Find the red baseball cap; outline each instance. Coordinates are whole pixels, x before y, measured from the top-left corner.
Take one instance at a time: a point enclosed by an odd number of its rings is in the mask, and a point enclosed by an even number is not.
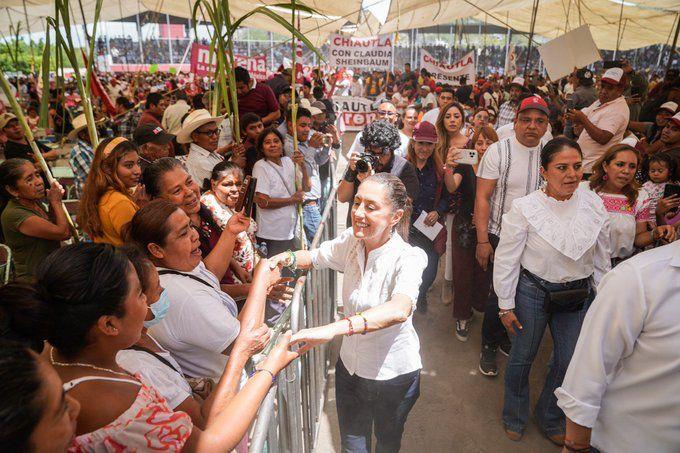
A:
[[[424,121],[415,125],[412,136],[413,140],[417,142],[421,142],[436,143],[438,138],[435,126],[428,122]]]
[[[539,96],[530,96],[524,99],[521,103],[517,113],[519,113],[526,110],[531,109],[539,110],[549,116],[549,109],[547,103]]]

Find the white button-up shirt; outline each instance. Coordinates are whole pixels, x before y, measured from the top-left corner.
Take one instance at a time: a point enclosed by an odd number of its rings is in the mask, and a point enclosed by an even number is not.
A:
[[[539,190],[513,201],[511,210],[503,216],[500,241],[495,253],[493,280],[500,309],[511,309],[515,307],[515,297],[521,266],[540,278],[553,283],[563,283],[583,279],[593,275],[596,286],[604,274],[610,270],[609,236],[608,215],[599,197],[591,191],[579,187],[569,200],[557,201]]]
[[[622,95],[614,100],[604,104],[597,100],[588,107],[581,110],[587,117],[590,122],[600,129],[607,131],[613,134],[612,139],[603,145],[593,139],[584,128],[577,140],[583,152],[583,165],[586,172],[592,172],[592,167],[596,160],[601,156],[612,146],[621,142],[625,131],[628,125],[630,117],[630,111],[625,99]]]
[[[588,311],[569,367],[561,387],[555,391],[559,406],[573,422],[592,428],[591,444],[604,452],[645,452],[674,453],[680,450],[680,242],[680,241],[648,251],[626,260],[605,276],[598,289],[598,294]]]
[[[221,155],[207,150],[194,143],[191,143],[189,152],[185,162],[187,171],[198,185],[202,188],[204,185],[204,180],[210,178],[213,169],[216,164],[223,161],[224,159]]]
[[[426,254],[419,248],[411,246],[395,232],[387,243],[365,255],[364,243],[355,237],[351,227],[335,239],[322,243],[319,248],[311,251],[313,267],[318,268],[330,268],[344,273],[342,296],[347,317],[388,302],[397,293],[411,298],[415,310],[423,271],[427,264]],[[412,322],[412,315],[405,322],[363,335],[357,334],[343,338],[340,354],[343,364],[350,374],[372,380],[387,380],[422,368],[419,350],[419,339]]]

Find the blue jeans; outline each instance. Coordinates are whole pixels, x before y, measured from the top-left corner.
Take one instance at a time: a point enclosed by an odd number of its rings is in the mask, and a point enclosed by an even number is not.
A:
[[[534,412],[539,428],[548,436],[565,433],[565,415],[557,405],[554,391],[562,382],[573,353],[585,315],[595,294],[592,290],[582,309],[574,312],[563,312],[548,314],[544,309],[544,292],[540,289],[526,275],[520,274],[515,300],[515,314],[523,328],[517,335],[510,335],[512,346],[505,373],[505,387],[503,417],[505,428],[521,434],[528,423],[529,415],[529,375],[533,361],[539,348],[546,326],[549,324],[554,346],[545,383]],[[556,284],[542,280],[541,284],[549,290],[575,289],[583,286],[575,282]]]
[[[420,393],[420,369],[388,380],[376,380],[366,379],[348,373],[340,358],[336,365],[336,400],[343,453],[366,453],[372,451],[371,444],[373,427],[377,441],[375,453],[397,453],[400,449],[402,436],[406,420]]]
[[[308,204],[303,206],[303,221],[304,229],[307,241],[307,245],[310,246],[317,231],[321,220],[321,215],[318,204]]]

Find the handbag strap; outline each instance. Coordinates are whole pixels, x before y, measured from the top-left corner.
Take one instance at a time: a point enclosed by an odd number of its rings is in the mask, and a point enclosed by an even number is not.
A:
[[[206,286],[207,286],[212,289],[215,289],[213,285],[210,284],[204,280],[198,277],[193,275],[180,272],[175,270],[169,269],[162,269],[158,271],[159,276],[160,275],[165,275],[169,274],[176,275],[180,275],[194,280],[201,283]]]
[[[147,353],[151,355],[177,373],[184,377],[181,372],[174,367],[169,361],[160,355],[153,351],[145,347],[141,346],[135,344],[125,349],[139,351]]]
[[[550,292],[539,280],[539,279],[526,269],[522,268],[522,274],[524,275],[528,278],[541,289],[544,293],[548,294]]]

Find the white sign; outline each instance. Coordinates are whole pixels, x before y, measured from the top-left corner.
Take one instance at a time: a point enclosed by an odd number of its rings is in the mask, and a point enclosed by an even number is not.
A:
[[[336,105],[336,110],[342,116],[342,120],[346,131],[358,131],[363,130],[364,126],[372,121],[376,115],[372,108],[373,101],[362,97],[346,96],[333,96],[333,100]]]
[[[476,74],[475,59],[475,52],[471,51],[459,60],[450,64],[437,60],[425,50],[421,48],[421,67],[427,70],[435,81],[443,84],[460,85],[461,78],[465,77],[468,83],[474,82]]]
[[[538,49],[548,74],[551,80],[555,81],[572,73],[575,68],[581,68],[602,59],[590,32],[588,25],[584,25],[565,34],[542,45]]]
[[[506,58],[504,70],[504,76],[516,76],[517,73],[516,60],[515,46],[510,46],[510,48]]]
[[[335,34],[330,37],[329,60],[330,66],[337,67],[358,68],[382,70],[389,70],[392,60],[393,46],[393,35],[382,35],[374,37],[362,38],[347,37],[339,34]]]

